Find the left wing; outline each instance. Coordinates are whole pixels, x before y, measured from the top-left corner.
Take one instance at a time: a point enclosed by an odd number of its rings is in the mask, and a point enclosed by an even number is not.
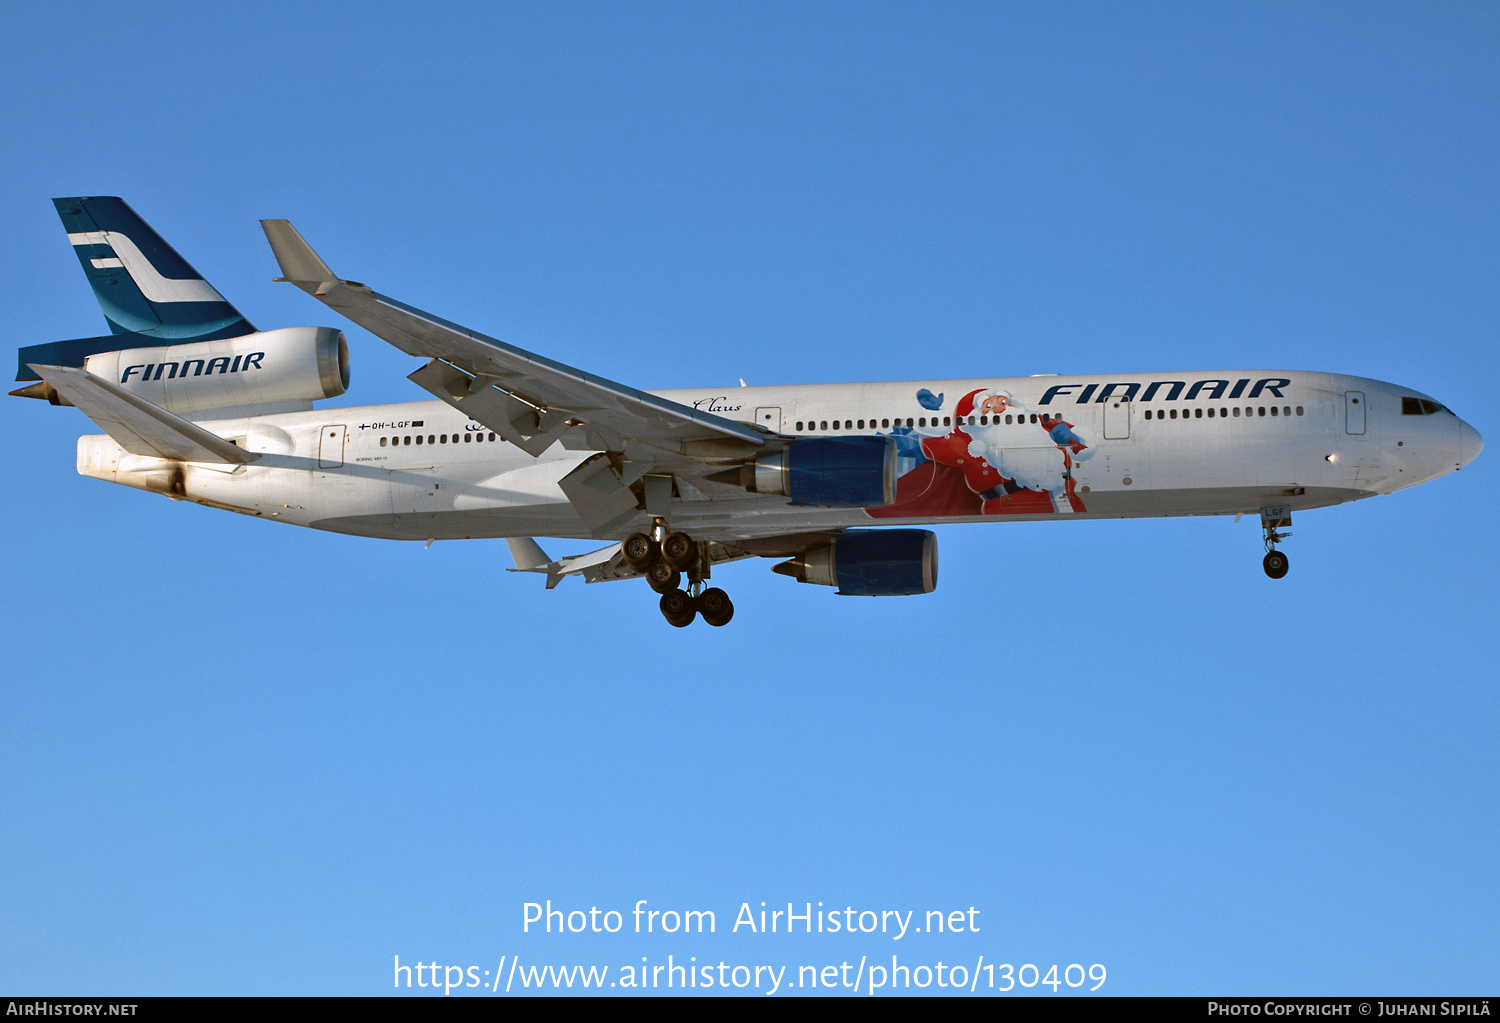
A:
[[[290,282],[401,350],[434,360],[410,376],[415,383],[489,427],[536,458],[573,426],[583,427],[589,449],[623,453],[633,445],[650,447],[654,458],[683,455],[690,459],[740,459],[754,452],[776,434],[673,402],[555,361],[460,326],[377,293],[361,283],[339,279],[285,219],[261,222],[284,275],[280,280]]]

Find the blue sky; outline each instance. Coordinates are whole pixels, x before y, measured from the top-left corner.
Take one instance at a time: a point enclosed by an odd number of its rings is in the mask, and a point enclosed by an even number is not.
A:
[[[7,659],[0,714],[0,990],[33,993],[386,993],[401,962],[635,965],[679,961],[798,965],[869,961],[1106,965],[1106,993],[1486,994],[1497,981],[1500,836],[1493,453],[1459,473],[1393,496],[1298,516],[1286,580],[1265,579],[1256,524],[1222,519],[939,527],[943,576],[932,596],[868,601],[794,584],[756,561],[715,573],[739,608],[730,628],[670,630],[638,584],[559,588],[509,574],[501,542],[400,544],[302,531],[165,501],[74,474],[77,411],[1,401]],[[261,328],[336,321],[277,275],[256,219],[289,217],[339,272],[464,324],[640,387],[1272,366],[1359,373],[1431,392],[1492,439],[1497,330],[1500,13],[1484,4],[449,5],[434,13],[372,3],[352,17],[339,5],[10,6],[0,18],[1,272],[13,345],[98,334],[103,324],[48,198],[121,194]],[[884,936],[731,934],[741,902],[881,910],[979,909],[979,933]],[[522,934],[523,903],[714,910],[714,935]],[[352,328],[354,403],[416,398],[412,359]]]

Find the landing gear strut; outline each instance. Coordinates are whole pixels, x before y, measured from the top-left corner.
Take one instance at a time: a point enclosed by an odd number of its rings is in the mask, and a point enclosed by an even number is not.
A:
[[[622,542],[622,554],[627,564],[646,578],[652,589],[661,594],[659,607],[667,622],[677,628],[687,627],[699,614],[709,626],[721,627],[733,619],[734,607],[726,592],[716,587],[704,588],[704,581],[709,574],[706,546],[694,541],[686,533],[668,531],[666,523],[659,519],[654,523],[651,535],[640,533],[631,534]],[[681,588],[684,574],[688,579],[687,589]]]
[[[1264,544],[1266,551],[1263,561],[1263,569],[1271,579],[1282,579],[1289,571],[1289,560],[1287,555],[1277,549],[1277,545],[1293,534],[1289,532],[1281,532],[1280,530],[1291,525],[1290,508],[1268,508],[1261,511]]]

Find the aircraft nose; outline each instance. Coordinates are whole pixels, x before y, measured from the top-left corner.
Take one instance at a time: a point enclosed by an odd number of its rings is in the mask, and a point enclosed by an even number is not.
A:
[[[1478,431],[1466,422],[1462,422],[1460,427],[1459,440],[1459,463],[1465,466],[1479,454],[1483,447],[1483,441]]]

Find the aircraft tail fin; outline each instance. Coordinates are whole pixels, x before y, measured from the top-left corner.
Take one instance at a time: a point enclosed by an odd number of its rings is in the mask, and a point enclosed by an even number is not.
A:
[[[119,197],[65,197],[52,200],[113,334],[144,335],[144,343],[159,345],[173,341],[204,340],[241,336],[255,331],[250,322]]]

